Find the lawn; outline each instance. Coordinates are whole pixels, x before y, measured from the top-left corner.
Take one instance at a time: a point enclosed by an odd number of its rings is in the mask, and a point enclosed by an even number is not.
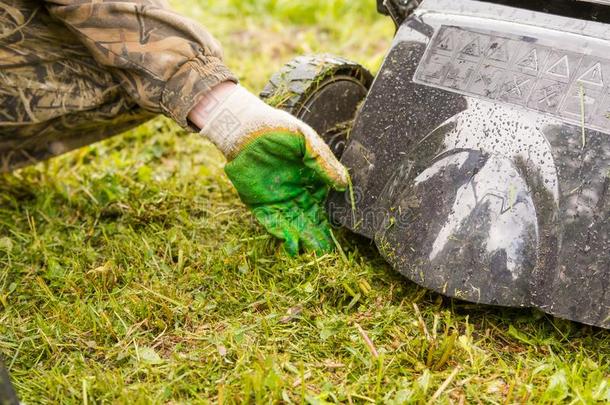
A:
[[[537,311],[490,308],[446,299],[399,277],[367,242],[341,230],[337,233],[348,260],[337,253],[321,256],[286,257],[241,204],[222,170],[224,160],[206,140],[185,133],[167,119],[159,118],[131,132],[53,160],[0,177],[0,349],[24,403],[328,403],[610,403],[610,332],[552,318]],[[223,42],[228,63],[249,89],[260,91],[271,74],[297,54],[333,52],[358,61],[376,71],[394,34],[390,19],[376,14],[373,0],[175,0],[176,8],[205,24]]]

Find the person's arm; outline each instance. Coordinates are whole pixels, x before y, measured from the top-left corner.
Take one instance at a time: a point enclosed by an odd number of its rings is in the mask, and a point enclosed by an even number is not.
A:
[[[245,204],[252,209],[255,216],[270,233],[283,241],[287,252],[294,255],[305,249],[321,253],[333,249],[332,232],[326,216],[324,201],[329,189],[346,189],[349,177],[347,171],[338,161],[324,142],[309,126],[287,113],[271,107],[241,86],[222,62],[221,47],[206,30],[196,23],[171,11],[159,0],[46,0],[50,14],[66,23],[88,48],[98,63],[113,72],[140,105],[148,110],[165,113],[184,127],[196,127],[222,151],[229,161],[225,170]]]
[[[224,64],[221,46],[201,25],[171,10],[165,1],[159,0],[46,0],[45,4],[53,17],[60,20],[75,33],[100,65],[104,66],[120,80],[124,88],[139,105],[150,111],[166,114],[185,128],[196,130],[187,118],[189,114],[211,89],[224,82],[237,82],[236,78]]]

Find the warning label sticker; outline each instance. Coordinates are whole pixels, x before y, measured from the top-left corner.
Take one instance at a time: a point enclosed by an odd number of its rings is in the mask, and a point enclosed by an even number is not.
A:
[[[583,118],[587,127],[610,133],[610,60],[574,52],[558,50],[540,43],[534,39],[472,31],[457,27],[443,26],[432,40],[416,73],[414,82],[425,84],[468,95],[517,105],[553,115],[563,120],[580,125]]]

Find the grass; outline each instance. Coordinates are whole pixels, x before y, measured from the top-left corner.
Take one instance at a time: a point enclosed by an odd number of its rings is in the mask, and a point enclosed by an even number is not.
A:
[[[23,400],[28,403],[299,403],[322,404],[328,402],[355,403],[610,403],[610,336],[609,332],[549,317],[536,311],[490,308],[450,300],[425,290],[396,275],[366,242],[340,231],[335,233],[346,254],[286,258],[240,203],[222,171],[223,160],[208,142],[183,132],[162,117],[131,132],[0,178],[0,348]],[[306,2],[262,0],[198,1],[174,2],[180,10],[205,23],[225,45],[228,62],[250,89],[260,90],[269,76],[291,57],[304,53],[331,52],[353,58],[376,70],[394,32],[390,21],[375,14],[373,1],[311,0]]]

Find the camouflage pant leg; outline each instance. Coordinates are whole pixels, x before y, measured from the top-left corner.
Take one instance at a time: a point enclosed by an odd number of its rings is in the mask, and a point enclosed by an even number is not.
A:
[[[21,1],[15,2],[8,1],[0,2],[0,172],[4,172],[57,155],[111,136],[143,123],[154,116],[138,107],[125,93],[110,73],[97,65],[88,52],[64,26],[52,20],[39,1]]]

